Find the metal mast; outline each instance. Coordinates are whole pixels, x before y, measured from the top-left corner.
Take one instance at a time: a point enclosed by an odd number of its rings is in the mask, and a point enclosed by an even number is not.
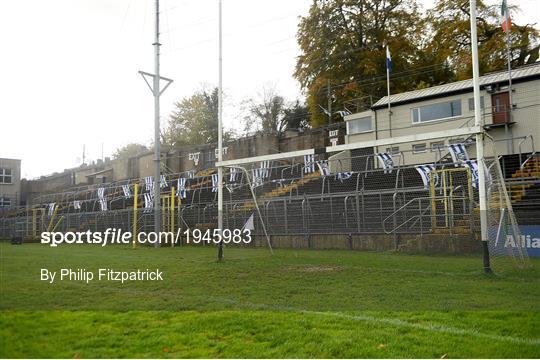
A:
[[[219,24],[219,55],[218,68],[219,66],[218,77],[218,161],[220,165],[218,167],[218,230],[221,234],[223,227],[223,167],[221,163],[223,160],[222,128],[223,124],[223,100],[222,77],[222,0],[219,0],[219,8],[218,12]],[[221,240],[218,245],[218,259],[220,262],[223,258],[223,245]]]
[[[477,36],[476,11],[476,0],[470,0],[470,14],[471,36],[472,58],[473,80],[475,125],[481,128],[481,132],[476,134],[476,148],[477,154],[478,176],[479,203],[480,207],[480,215],[481,237],[483,249],[483,266],[485,272],[491,272],[489,255],[488,240],[487,217],[487,205],[485,175],[484,150],[484,132],[483,127],[484,123],[481,114],[480,88],[479,83],[478,47]]]
[[[154,220],[154,230],[157,234],[161,228],[160,187],[160,155],[161,151],[160,140],[160,96],[173,81],[172,79],[166,78],[160,76],[160,46],[159,37],[160,33],[159,28],[159,0],[155,0],[155,39],[153,44],[154,48],[154,75],[146,72],[140,71],[139,72],[148,86],[154,97],[154,166],[153,198]],[[166,83],[162,90],[160,88],[160,81],[164,80]],[[152,79],[152,86],[148,80],[150,76]],[[159,246],[158,242],[155,246]]]
[[[154,46],[154,59],[155,63],[154,70],[153,86],[154,98],[154,125],[155,129],[154,140],[154,189],[153,187],[154,193],[154,230],[156,234],[160,232],[161,226],[160,192],[160,155],[161,151],[160,147],[160,63],[159,58],[160,54],[159,31],[159,0],[155,0],[155,40],[153,44]],[[160,246],[157,242],[156,246]]]

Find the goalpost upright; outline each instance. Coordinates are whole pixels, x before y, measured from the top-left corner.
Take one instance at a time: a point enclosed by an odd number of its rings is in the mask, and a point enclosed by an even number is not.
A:
[[[478,170],[478,189],[479,193],[480,223],[481,237],[483,252],[483,261],[484,271],[488,273],[491,272],[488,244],[487,213],[487,207],[485,163],[484,154],[484,137],[483,120],[481,114],[481,105],[479,79],[478,48],[477,35],[476,12],[476,0],[470,0],[470,14],[471,36],[472,65],[473,75],[474,107],[475,125],[481,129],[476,135],[476,146]]]

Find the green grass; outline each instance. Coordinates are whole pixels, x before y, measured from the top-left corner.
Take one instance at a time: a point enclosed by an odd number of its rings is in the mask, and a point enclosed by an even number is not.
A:
[[[0,243],[0,357],[350,357],[486,357],[540,357],[540,263],[533,260],[533,268],[525,271],[504,270],[489,276],[482,273],[480,257],[407,256],[402,254],[338,251],[278,250],[273,257],[264,249],[227,249],[224,263],[215,262],[215,248],[140,248],[136,250],[117,246],[64,246],[52,248],[37,244],[17,246]],[[95,271],[101,267],[126,271],[158,267],[164,274],[164,282],[137,282],[122,284],[103,281],[46,283],[39,280],[40,269],[83,268]]]

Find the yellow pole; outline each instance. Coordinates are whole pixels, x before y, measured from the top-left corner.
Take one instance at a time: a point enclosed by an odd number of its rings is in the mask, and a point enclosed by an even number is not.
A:
[[[134,188],[134,194],[133,215],[133,225],[132,238],[133,242],[132,243],[132,247],[134,248],[136,247],[137,231],[137,223],[138,197],[138,183],[135,183]]]
[[[58,221],[55,225],[52,230],[52,232],[54,232],[58,226],[62,221],[64,218],[64,216],[61,216]]]
[[[436,202],[435,198],[436,194],[435,191],[434,176],[438,170],[434,170],[430,175],[430,191],[432,202],[431,200],[432,214],[431,219],[432,227],[433,231],[436,227]]]
[[[32,210],[32,238],[37,238],[37,217],[36,219],[37,213],[37,211],[34,207]]]
[[[442,176],[443,196],[444,212],[445,226],[447,229],[449,225],[448,222],[448,202],[447,195],[448,197],[447,188],[447,178],[446,180],[447,171],[443,169],[442,172]]]
[[[175,187],[173,187],[175,186],[171,187],[171,202],[170,217],[171,215],[170,222],[170,226],[171,230],[170,230],[173,234],[174,237],[175,227]],[[171,239],[171,247],[174,247],[174,239]]]

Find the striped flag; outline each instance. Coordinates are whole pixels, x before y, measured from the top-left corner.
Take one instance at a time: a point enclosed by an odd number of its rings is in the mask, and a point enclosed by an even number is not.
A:
[[[392,71],[393,66],[392,65],[392,61],[390,51],[388,46],[386,46],[386,67],[388,71]]]
[[[304,173],[308,174],[309,173],[313,173],[315,170],[315,164],[314,155],[312,154],[310,155],[304,155]]]
[[[181,197],[180,198],[180,199],[184,199],[187,197],[186,188],[186,178],[178,178],[177,183],[177,196]]]
[[[124,197],[127,198],[131,197],[131,193],[129,184],[124,184],[126,185],[122,185],[122,189],[124,194]]]
[[[323,176],[329,176],[330,174],[330,170],[329,165],[327,160],[322,160],[318,162],[317,163],[322,177]]]
[[[504,32],[508,32],[510,29],[512,25],[510,16],[506,0],[503,0],[501,6],[501,8],[502,28]]]
[[[377,153],[376,155],[384,169],[384,173],[387,174],[391,174],[394,167],[394,162],[392,156],[388,153]]]
[[[464,162],[469,160],[468,154],[464,144],[460,143],[458,144],[450,144],[448,147],[453,161],[456,167],[457,167]]]
[[[424,186],[425,189],[429,189],[430,175],[435,169],[436,168],[432,165],[420,165],[415,167],[415,168],[421,176]],[[436,173],[433,173],[434,179],[435,186],[438,182],[438,177]]]
[[[212,192],[217,192],[218,190],[218,174],[212,174],[211,178],[212,182]]]

